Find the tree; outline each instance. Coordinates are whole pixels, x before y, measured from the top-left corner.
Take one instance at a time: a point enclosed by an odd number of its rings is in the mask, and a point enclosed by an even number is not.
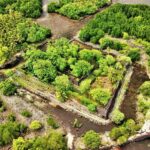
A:
[[[90,89],[90,87],[92,80],[90,79],[87,79],[83,80],[80,84],[80,91],[82,94],[86,92]]]
[[[72,72],[71,73],[76,77],[80,77],[88,75],[89,73],[93,68],[93,66],[91,64],[84,60],[79,60],[79,61],[75,63],[76,64],[71,66]]]
[[[116,109],[112,112],[111,119],[114,123],[119,124],[125,119],[125,115],[121,112],[119,111],[121,110]]]
[[[60,75],[62,76],[57,76],[55,80],[55,82],[56,90],[61,97],[61,98],[65,99],[69,96],[68,95],[69,90],[72,90],[72,85],[67,75]]]
[[[90,94],[93,100],[94,100],[100,104],[105,106],[108,102],[111,96],[111,93],[106,89],[98,88],[94,88],[96,89],[92,89],[90,92]]]
[[[0,146],[3,146],[11,143],[13,139],[18,137],[21,133],[25,132],[26,128],[27,127],[22,124],[16,123],[18,122],[12,122],[10,121],[5,123],[0,124]]]
[[[94,150],[94,149],[98,149],[101,143],[101,139],[99,134],[92,130],[91,130],[87,132],[86,132],[83,138],[85,144],[87,148]]]
[[[47,60],[39,60],[41,59],[38,60],[34,62],[33,63],[33,71],[35,76],[36,76],[41,80],[48,83],[55,80],[57,73],[55,66],[53,66],[51,62]]]
[[[56,131],[52,130],[53,131],[49,131],[51,132],[47,134],[49,135],[43,136],[39,136],[32,139],[24,139],[21,137],[20,137],[17,139],[13,140],[13,150],[17,150],[32,149],[50,150],[67,150],[67,144],[66,140],[61,133],[60,133]]]
[[[67,150],[67,147],[66,140],[62,135],[62,134],[55,131],[51,131],[47,138],[47,141],[48,149],[55,150]]]
[[[7,79],[7,80],[0,82],[0,89],[3,94],[7,96],[13,95],[17,90],[17,88],[15,84],[11,81]]]
[[[147,81],[143,83],[139,89],[140,92],[145,96],[150,96],[150,81]]]

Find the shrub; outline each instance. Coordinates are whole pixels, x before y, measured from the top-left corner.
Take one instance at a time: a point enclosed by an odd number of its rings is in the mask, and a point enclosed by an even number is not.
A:
[[[121,110],[115,109],[112,113],[111,119],[114,123],[119,124],[125,119],[125,115],[121,112],[119,111]]]
[[[18,138],[16,137],[20,136],[21,133],[25,132],[26,128],[23,124],[20,124],[16,122],[7,122],[3,124],[0,124],[0,146],[3,146],[11,143],[13,139]]]
[[[49,126],[50,126],[54,129],[60,128],[59,127],[59,126],[54,119],[50,116],[50,117],[47,118],[47,122]]]
[[[93,88],[90,92],[90,94],[92,98],[93,99],[100,104],[105,106],[108,102],[111,96],[110,92],[106,89],[96,88],[94,90]]]
[[[33,121],[32,121],[29,127],[31,130],[38,130],[42,128],[42,125],[39,121],[35,120]]]
[[[113,49],[118,50],[118,51],[123,49],[123,46],[119,41],[108,38],[102,38],[102,40],[101,38],[99,42],[100,44],[100,48],[103,49],[109,48]]]
[[[17,0],[17,4],[16,2],[14,6],[16,10],[22,13],[23,13],[23,14],[25,17],[36,18],[40,16],[42,11],[42,1],[40,0]]]
[[[92,80],[90,79],[87,79],[83,80],[80,84],[80,91],[82,94],[86,92],[90,89],[90,87]]]
[[[56,2],[51,2],[48,6],[48,12],[51,13],[55,12],[58,8],[60,8],[59,4]]]
[[[99,134],[92,130],[91,130],[87,132],[86,132],[83,138],[85,144],[87,148],[91,149],[95,150],[93,149],[98,149],[101,143],[101,139]]]
[[[145,81],[147,82],[144,82],[141,86],[139,90],[144,96],[150,96],[150,81]]]
[[[4,102],[0,101],[0,112],[4,112],[6,110],[6,106]]]
[[[62,76],[57,76],[55,80],[56,91],[60,94],[63,99],[66,99],[68,97],[68,93],[71,89],[72,91],[72,85],[67,75],[60,75]]]
[[[123,32],[123,39],[128,40],[129,38],[129,36],[127,32]]]
[[[43,136],[39,136],[32,139],[24,139],[21,137],[20,137],[17,139],[13,140],[13,150],[28,149],[33,149],[50,150],[67,150],[67,144],[66,140],[61,133],[59,133],[55,131],[49,131],[51,132],[47,134],[49,135]]]
[[[0,85],[0,89],[2,93],[3,94],[7,96],[10,96],[15,94],[17,90],[17,88],[15,84],[11,81],[7,79],[7,80],[1,82]]]
[[[140,53],[139,49],[133,48],[135,49],[130,49],[128,53],[128,55],[131,59],[133,62],[138,61],[140,58]]]
[[[15,122],[16,120],[16,116],[14,114],[10,114],[7,116],[7,120],[10,122]]]
[[[127,142],[127,137],[123,136],[120,136],[117,140],[117,142],[120,146],[121,145]]]
[[[89,111],[92,112],[96,112],[97,110],[97,106],[96,105],[91,103],[92,104],[87,105]]]
[[[71,66],[72,72],[71,71],[72,75],[74,75],[76,77],[80,77],[88,75],[91,70],[93,69],[93,65],[92,65],[86,61],[82,60],[79,60],[79,61],[75,63],[76,64]]]
[[[119,139],[117,138],[121,136],[121,134],[119,128],[115,127],[110,131],[110,132],[109,134],[110,138],[114,140]]]
[[[41,59],[37,60],[37,61],[33,63],[33,67],[34,75],[36,76],[41,80],[48,83],[52,81],[54,81],[54,78],[55,80],[57,74],[57,70],[56,69],[54,65],[53,67],[53,65],[50,61],[46,60],[39,60]]]
[[[23,110],[21,113],[21,115],[28,118],[32,116],[32,113],[27,110]]]

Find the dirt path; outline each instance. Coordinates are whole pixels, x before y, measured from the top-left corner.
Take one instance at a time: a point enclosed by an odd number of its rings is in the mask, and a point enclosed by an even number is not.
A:
[[[142,84],[145,81],[149,80],[149,79],[145,70],[141,65],[137,64],[135,64],[134,67],[133,74],[131,78],[131,82],[130,83],[124,100],[121,106],[121,111],[125,114],[127,118],[131,118],[136,119],[136,109],[137,93],[139,88]]]

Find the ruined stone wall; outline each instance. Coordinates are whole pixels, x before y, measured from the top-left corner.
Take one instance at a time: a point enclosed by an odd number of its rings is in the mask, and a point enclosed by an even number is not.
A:
[[[113,3],[117,3],[128,4],[143,4],[150,5],[150,0],[112,0]]]

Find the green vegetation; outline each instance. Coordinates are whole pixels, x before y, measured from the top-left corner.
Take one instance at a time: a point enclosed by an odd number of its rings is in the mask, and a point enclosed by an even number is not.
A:
[[[7,108],[6,109],[6,104],[4,102],[0,100],[0,112],[4,112]]]
[[[89,1],[85,0],[60,0],[59,3],[55,2],[51,2],[48,6],[48,12],[57,12],[68,17],[72,19],[80,19],[80,17],[87,15],[93,14],[94,13],[100,8],[107,4],[110,1],[108,0],[87,0]]]
[[[107,89],[95,88],[96,89],[92,89],[90,92],[91,97],[97,102],[102,105],[106,105],[111,97],[111,95],[109,91]]]
[[[33,121],[32,121],[29,127],[31,130],[40,130],[42,127],[42,125],[39,121],[35,120]]]
[[[146,39],[144,40],[150,41],[150,30],[149,26],[150,22],[150,15],[149,17],[150,11],[150,7],[145,5],[130,5],[120,4],[117,4],[113,5],[106,10],[97,14],[95,18],[92,20],[81,30],[80,35],[80,39],[83,41],[94,41],[91,39],[95,38],[97,39],[97,43],[101,37],[96,37],[100,34],[96,31],[102,30],[105,34],[108,34],[112,36],[113,37],[123,37],[125,32],[130,36],[134,36],[137,38]]]
[[[29,149],[33,149],[50,150],[67,150],[67,144],[66,140],[61,133],[59,133],[55,131],[50,131],[50,133],[46,136],[40,137],[39,135],[39,137],[27,140],[26,140],[21,137],[20,137],[17,139],[13,140],[13,150],[18,150],[23,149],[27,150]]]
[[[67,75],[60,75],[62,76],[57,76],[55,79],[55,84],[58,98],[62,97],[60,98],[65,99],[68,97],[68,90],[69,92],[72,88],[71,82],[70,81]]]
[[[121,112],[119,111],[121,110],[115,109],[112,114],[111,119],[114,123],[119,124],[121,124],[124,119],[125,119],[125,115]]]
[[[139,90],[141,93],[142,94],[145,96],[150,96],[150,81],[145,81],[147,82],[144,82],[141,86]]]
[[[29,111],[25,109],[26,110],[22,110],[21,113],[21,115],[28,118],[32,116],[31,112],[29,112]]]
[[[110,131],[109,135],[111,139],[117,141],[118,144],[124,144],[130,136],[135,134],[139,129],[139,128],[138,124],[137,126],[134,120],[130,119],[129,119],[126,121],[121,125],[119,127],[115,127]]]
[[[87,148],[91,149],[92,150],[99,149],[99,147],[101,143],[101,139],[99,134],[92,130],[91,130],[87,132],[86,132],[83,138],[85,144]]]
[[[11,121],[4,123],[0,124],[0,146],[3,146],[11,143],[13,139],[14,139],[20,136],[21,134],[21,133],[25,132],[26,128],[23,124],[20,124],[16,122],[9,122]]]
[[[138,104],[137,102],[138,107],[138,111],[142,113],[146,118],[149,118],[150,104],[150,81],[147,81],[143,83],[139,89],[140,94],[138,96]]]
[[[0,13],[7,13],[11,10],[18,11],[24,15],[26,17],[32,18],[36,18],[40,16],[42,12],[42,0],[0,0]]]
[[[56,121],[55,121],[53,117],[49,116],[47,119],[47,124],[53,128],[54,129],[60,128],[59,127],[59,126]]]
[[[34,50],[29,50],[26,52],[24,57],[26,61],[24,68],[27,73],[30,73],[35,76],[43,82],[53,85],[55,89],[57,98],[63,102],[71,96],[71,97],[75,98],[84,105],[91,111],[96,111],[96,107],[99,105],[105,106],[108,102],[112,95],[112,89],[117,87],[118,83],[123,79],[123,74],[126,67],[121,63],[125,63],[122,59],[121,62],[117,61],[118,58],[116,58],[110,55],[103,55],[100,51],[96,50],[82,49],[81,50],[79,46],[69,42],[69,40],[62,38],[57,40],[49,42],[46,51]],[[106,87],[103,82],[103,78],[106,78],[110,85],[110,87]],[[99,78],[101,83],[102,84],[93,84],[94,81]]]
[[[50,30],[46,29],[47,28],[42,27],[29,19],[26,19],[22,17],[22,15],[16,12],[11,12],[8,14],[3,14],[5,15],[0,14],[0,20],[1,24],[0,29],[0,65],[2,65],[13,56],[13,55],[22,50],[26,50],[28,44],[36,42],[39,42],[43,40],[47,37],[51,35],[51,34]]]
[[[0,84],[0,91],[1,91],[3,95],[9,96],[14,95],[15,92],[16,94],[17,89],[16,85],[11,81],[8,79],[7,80],[1,81]]]

